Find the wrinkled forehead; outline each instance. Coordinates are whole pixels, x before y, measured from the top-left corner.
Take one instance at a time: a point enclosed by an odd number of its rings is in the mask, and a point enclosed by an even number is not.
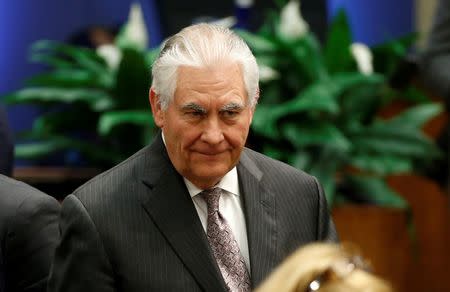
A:
[[[247,101],[247,94],[241,66],[236,62],[226,62],[208,66],[180,66],[177,71],[177,80],[174,97],[176,97],[189,91],[199,95],[210,94],[213,96],[218,96],[233,95],[242,97],[243,100]]]

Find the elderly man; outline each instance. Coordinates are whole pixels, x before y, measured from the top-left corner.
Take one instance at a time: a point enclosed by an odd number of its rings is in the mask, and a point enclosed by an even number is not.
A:
[[[0,174],[0,292],[17,292],[21,291],[46,292],[47,280],[55,247],[59,239],[58,220],[60,205],[55,199],[23,183]]]
[[[278,263],[299,246],[312,241],[336,239],[335,229],[329,215],[324,195],[316,179],[285,164],[271,159],[244,147],[258,96],[258,68],[255,59],[247,45],[230,30],[205,24],[199,24],[184,29],[167,41],[153,67],[153,81],[150,93],[150,101],[155,122],[161,128],[161,132],[152,143],[119,165],[93,179],[64,200],[61,221],[62,241],[57,249],[48,291],[248,291],[260,283]]]

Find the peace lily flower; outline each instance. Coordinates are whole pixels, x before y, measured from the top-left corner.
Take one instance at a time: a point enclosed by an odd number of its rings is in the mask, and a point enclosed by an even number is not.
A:
[[[145,22],[140,4],[135,2],[131,6],[129,15],[127,23],[125,25],[123,36],[127,41],[135,45],[139,48],[143,50],[147,48],[148,44],[148,36]]]
[[[236,6],[240,8],[249,8],[253,6],[254,4],[254,0],[236,0],[234,1]]]
[[[230,17],[227,17],[216,20],[209,22],[211,24],[220,26],[224,27],[229,28],[233,27],[237,22],[237,18],[233,16],[228,16]]]
[[[358,68],[358,70],[362,73],[366,75],[369,75],[373,73],[373,63],[372,61],[373,57],[370,48],[366,45],[362,43],[353,43],[350,47],[351,54],[352,54],[357,64]]]
[[[300,2],[296,0],[291,0],[285,5],[281,11],[280,18],[280,23],[278,29],[280,34],[287,39],[296,39],[300,38],[307,33],[309,29],[308,25],[303,18],[300,12]]]
[[[265,65],[259,65],[259,78],[261,82],[265,82],[279,78],[279,74],[277,71],[270,67]]]
[[[115,68],[116,70],[119,65],[122,57],[122,54],[120,50],[117,46],[110,44],[106,44],[98,47],[96,50],[97,55],[101,56],[106,62],[109,68],[114,70]]]

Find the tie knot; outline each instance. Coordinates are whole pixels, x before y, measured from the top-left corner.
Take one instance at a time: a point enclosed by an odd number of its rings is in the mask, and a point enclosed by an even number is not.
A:
[[[205,200],[208,209],[208,213],[213,213],[219,211],[219,200],[222,193],[222,189],[220,188],[211,188],[213,189],[208,189],[203,191],[200,193],[201,197]]]

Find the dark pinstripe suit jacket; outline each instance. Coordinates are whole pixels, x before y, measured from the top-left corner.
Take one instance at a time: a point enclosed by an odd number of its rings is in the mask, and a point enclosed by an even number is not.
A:
[[[171,164],[160,136],[153,143],[119,165],[88,182],[64,200],[60,224],[62,240],[56,252],[49,283],[49,291],[71,292],[138,291],[226,291],[222,278],[213,258],[201,223],[183,180]],[[266,157],[246,148],[237,167],[246,217],[253,287],[257,286],[279,262],[300,245],[316,240],[336,240],[336,234],[328,212],[324,196],[315,178],[282,163]]]
[[[47,280],[55,247],[59,240],[58,223],[60,204],[53,198],[28,185],[0,174],[0,292],[17,292],[21,291],[34,292],[46,292]]]

